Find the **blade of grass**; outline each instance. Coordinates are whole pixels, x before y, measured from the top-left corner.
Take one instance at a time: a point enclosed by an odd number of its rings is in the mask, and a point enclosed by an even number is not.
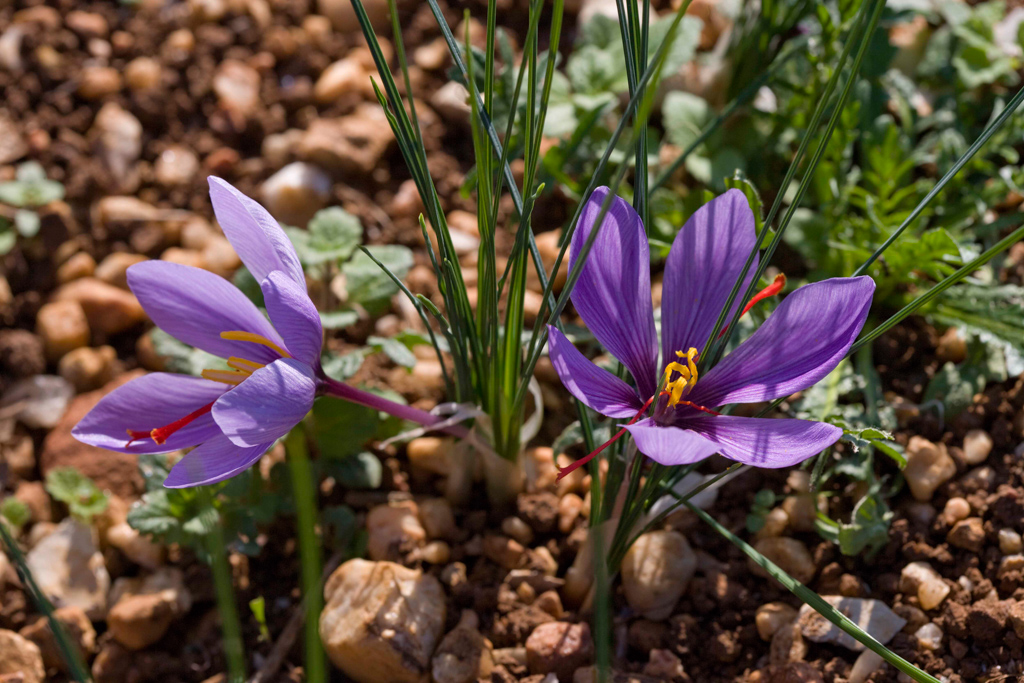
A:
[[[751,546],[723,526],[709,514],[686,500],[685,505],[718,533],[744,552],[750,559],[791,592],[824,617],[900,671],[919,683],[940,683],[937,679],[919,669],[886,647],[810,589],[790,576],[783,570]]]
[[[63,661],[68,665],[72,679],[81,683],[89,683],[91,678],[77,648],[72,642],[63,624],[56,618],[53,606],[39,587],[26,563],[25,558],[9,531],[4,521],[0,520],[0,539],[3,548],[15,567],[18,575],[37,608],[44,616],[50,629],[54,636]]]

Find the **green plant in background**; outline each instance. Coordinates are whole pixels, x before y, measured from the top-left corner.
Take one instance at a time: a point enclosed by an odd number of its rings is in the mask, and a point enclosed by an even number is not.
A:
[[[35,210],[51,202],[63,199],[65,191],[63,185],[58,182],[47,179],[43,166],[30,160],[18,166],[15,180],[0,183],[0,203],[14,207],[14,211],[9,214],[0,210],[0,255],[8,253],[14,246],[19,236],[26,239],[34,238],[38,233],[41,225],[40,217]]]
[[[18,499],[11,496],[6,496],[0,502],[0,522],[8,526],[14,535],[18,535],[26,524],[31,521],[31,511],[25,503]]]
[[[51,469],[46,476],[45,487],[48,493],[55,499],[66,504],[71,515],[86,524],[90,524],[92,520],[106,510],[109,502],[108,496],[90,479],[73,467]]]

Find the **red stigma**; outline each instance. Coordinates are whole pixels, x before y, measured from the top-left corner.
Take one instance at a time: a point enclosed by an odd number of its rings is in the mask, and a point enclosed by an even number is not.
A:
[[[624,426],[610,439],[589,454],[565,467],[560,469],[555,481],[559,481],[569,474],[588,462],[610,445],[620,438],[627,431]],[[627,426],[635,423],[640,417],[650,406],[656,396],[652,396],[634,416],[627,424]]]
[[[180,419],[161,427],[146,431],[134,430],[130,429],[126,430],[128,434],[131,438],[126,445],[131,445],[134,441],[147,438],[151,438],[157,445],[163,445],[170,436],[196,419],[210,412],[214,404],[213,401]]]
[[[787,281],[785,275],[781,273],[775,277],[773,282],[753,296],[743,309],[740,318],[744,315],[759,302],[765,299],[779,294],[784,288]],[[727,329],[723,329],[719,335],[719,339],[726,333]]]

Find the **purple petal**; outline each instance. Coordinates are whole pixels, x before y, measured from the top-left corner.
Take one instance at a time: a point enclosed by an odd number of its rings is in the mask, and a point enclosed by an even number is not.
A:
[[[132,380],[102,398],[99,402],[72,430],[72,435],[81,442],[119,452],[140,454],[170,452],[198,444],[221,433],[208,411],[171,435],[164,444],[158,445],[150,438],[138,439],[128,446],[129,436],[126,430],[147,431],[170,424],[217,400],[227,389],[227,385],[190,376],[166,373],[151,373]]]
[[[251,447],[238,447],[225,436],[221,434],[211,439],[189,452],[174,465],[164,483],[166,488],[183,488],[216,483],[239,474],[257,461],[273,445],[273,441]]]
[[[571,296],[572,301],[583,320],[600,343],[629,369],[642,396],[651,396],[656,389],[658,348],[651,296],[649,246],[641,221],[630,205],[619,197],[614,197]],[[587,201],[572,239],[570,254],[570,268],[578,257],[599,215],[602,204],[609,191],[605,186],[595,190]]]
[[[744,193],[736,189],[731,189],[703,206],[691,216],[675,238],[665,266],[662,306],[663,359],[673,359],[675,351],[686,351],[692,347],[704,352],[713,327],[756,242],[756,233],[754,217]],[[730,319],[740,305],[739,299],[749,285],[759,262],[755,258],[730,312]]]
[[[635,390],[613,374],[597,366],[582,355],[564,335],[553,326],[549,326],[549,352],[552,364],[568,391],[585,404],[603,415],[619,418],[632,418],[643,405]]]
[[[250,342],[223,340],[219,333],[226,331],[250,332],[265,337],[279,346],[285,345],[266,318],[244,294],[225,279],[201,269],[165,261],[151,260],[132,265],[127,271],[128,283],[149,316],[158,327],[185,343],[224,358],[235,356],[262,363],[271,362],[281,356],[268,347]]]
[[[304,275],[294,247],[276,220],[257,202],[243,194],[226,181],[211,175],[208,179],[210,187],[210,196],[217,219],[226,236],[245,265],[258,282],[262,282],[272,271],[280,270],[297,283],[305,285]]]
[[[625,427],[631,434],[640,452],[662,465],[671,466],[698,462],[718,452],[718,445],[691,430],[669,425],[662,425],[649,418]]]
[[[685,426],[699,433],[717,445],[718,452],[729,458],[749,465],[766,468],[778,468],[792,466],[815,455],[835,443],[843,433],[841,428],[829,424],[797,419],[740,417],[723,415],[687,418]]]
[[[870,307],[875,285],[869,276],[853,278],[833,278],[801,287],[786,298],[759,329],[697,382],[690,400],[709,407],[731,403],[750,403],[774,399],[810,387],[831,372],[845,356],[862,328]]]
[[[284,340],[286,347],[293,357],[311,366],[319,365],[323,336],[322,324],[318,311],[309,297],[304,283],[300,285],[280,271],[273,271],[261,284],[267,309],[272,322]]]
[[[317,381],[313,370],[310,366],[295,359],[285,358],[276,361],[256,371],[234,389],[226,393],[214,404],[212,412],[216,423],[236,446],[253,447],[274,441],[283,436],[303,418],[311,408],[317,391]]]

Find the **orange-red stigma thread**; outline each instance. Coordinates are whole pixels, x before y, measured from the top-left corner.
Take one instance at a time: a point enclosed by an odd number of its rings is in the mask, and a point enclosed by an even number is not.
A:
[[[747,313],[756,304],[765,299],[779,294],[785,287],[787,281],[785,275],[780,272],[775,278],[772,284],[769,285],[754,295],[744,308],[740,316],[741,317]],[[728,331],[724,328],[719,335],[719,339]]]
[[[556,479],[558,481],[588,462],[610,445],[620,438],[627,431],[624,426],[610,439],[589,454],[578,460],[563,468],[559,468],[559,472]],[[627,426],[635,423],[647,410],[656,397],[653,395],[627,424]]]
[[[203,415],[210,413],[215,402],[211,402],[182,418],[162,427],[156,428],[148,431],[134,430],[130,429],[126,430],[128,434],[131,438],[125,446],[131,445],[134,441],[147,438],[151,438],[157,445],[163,445],[171,435]]]

